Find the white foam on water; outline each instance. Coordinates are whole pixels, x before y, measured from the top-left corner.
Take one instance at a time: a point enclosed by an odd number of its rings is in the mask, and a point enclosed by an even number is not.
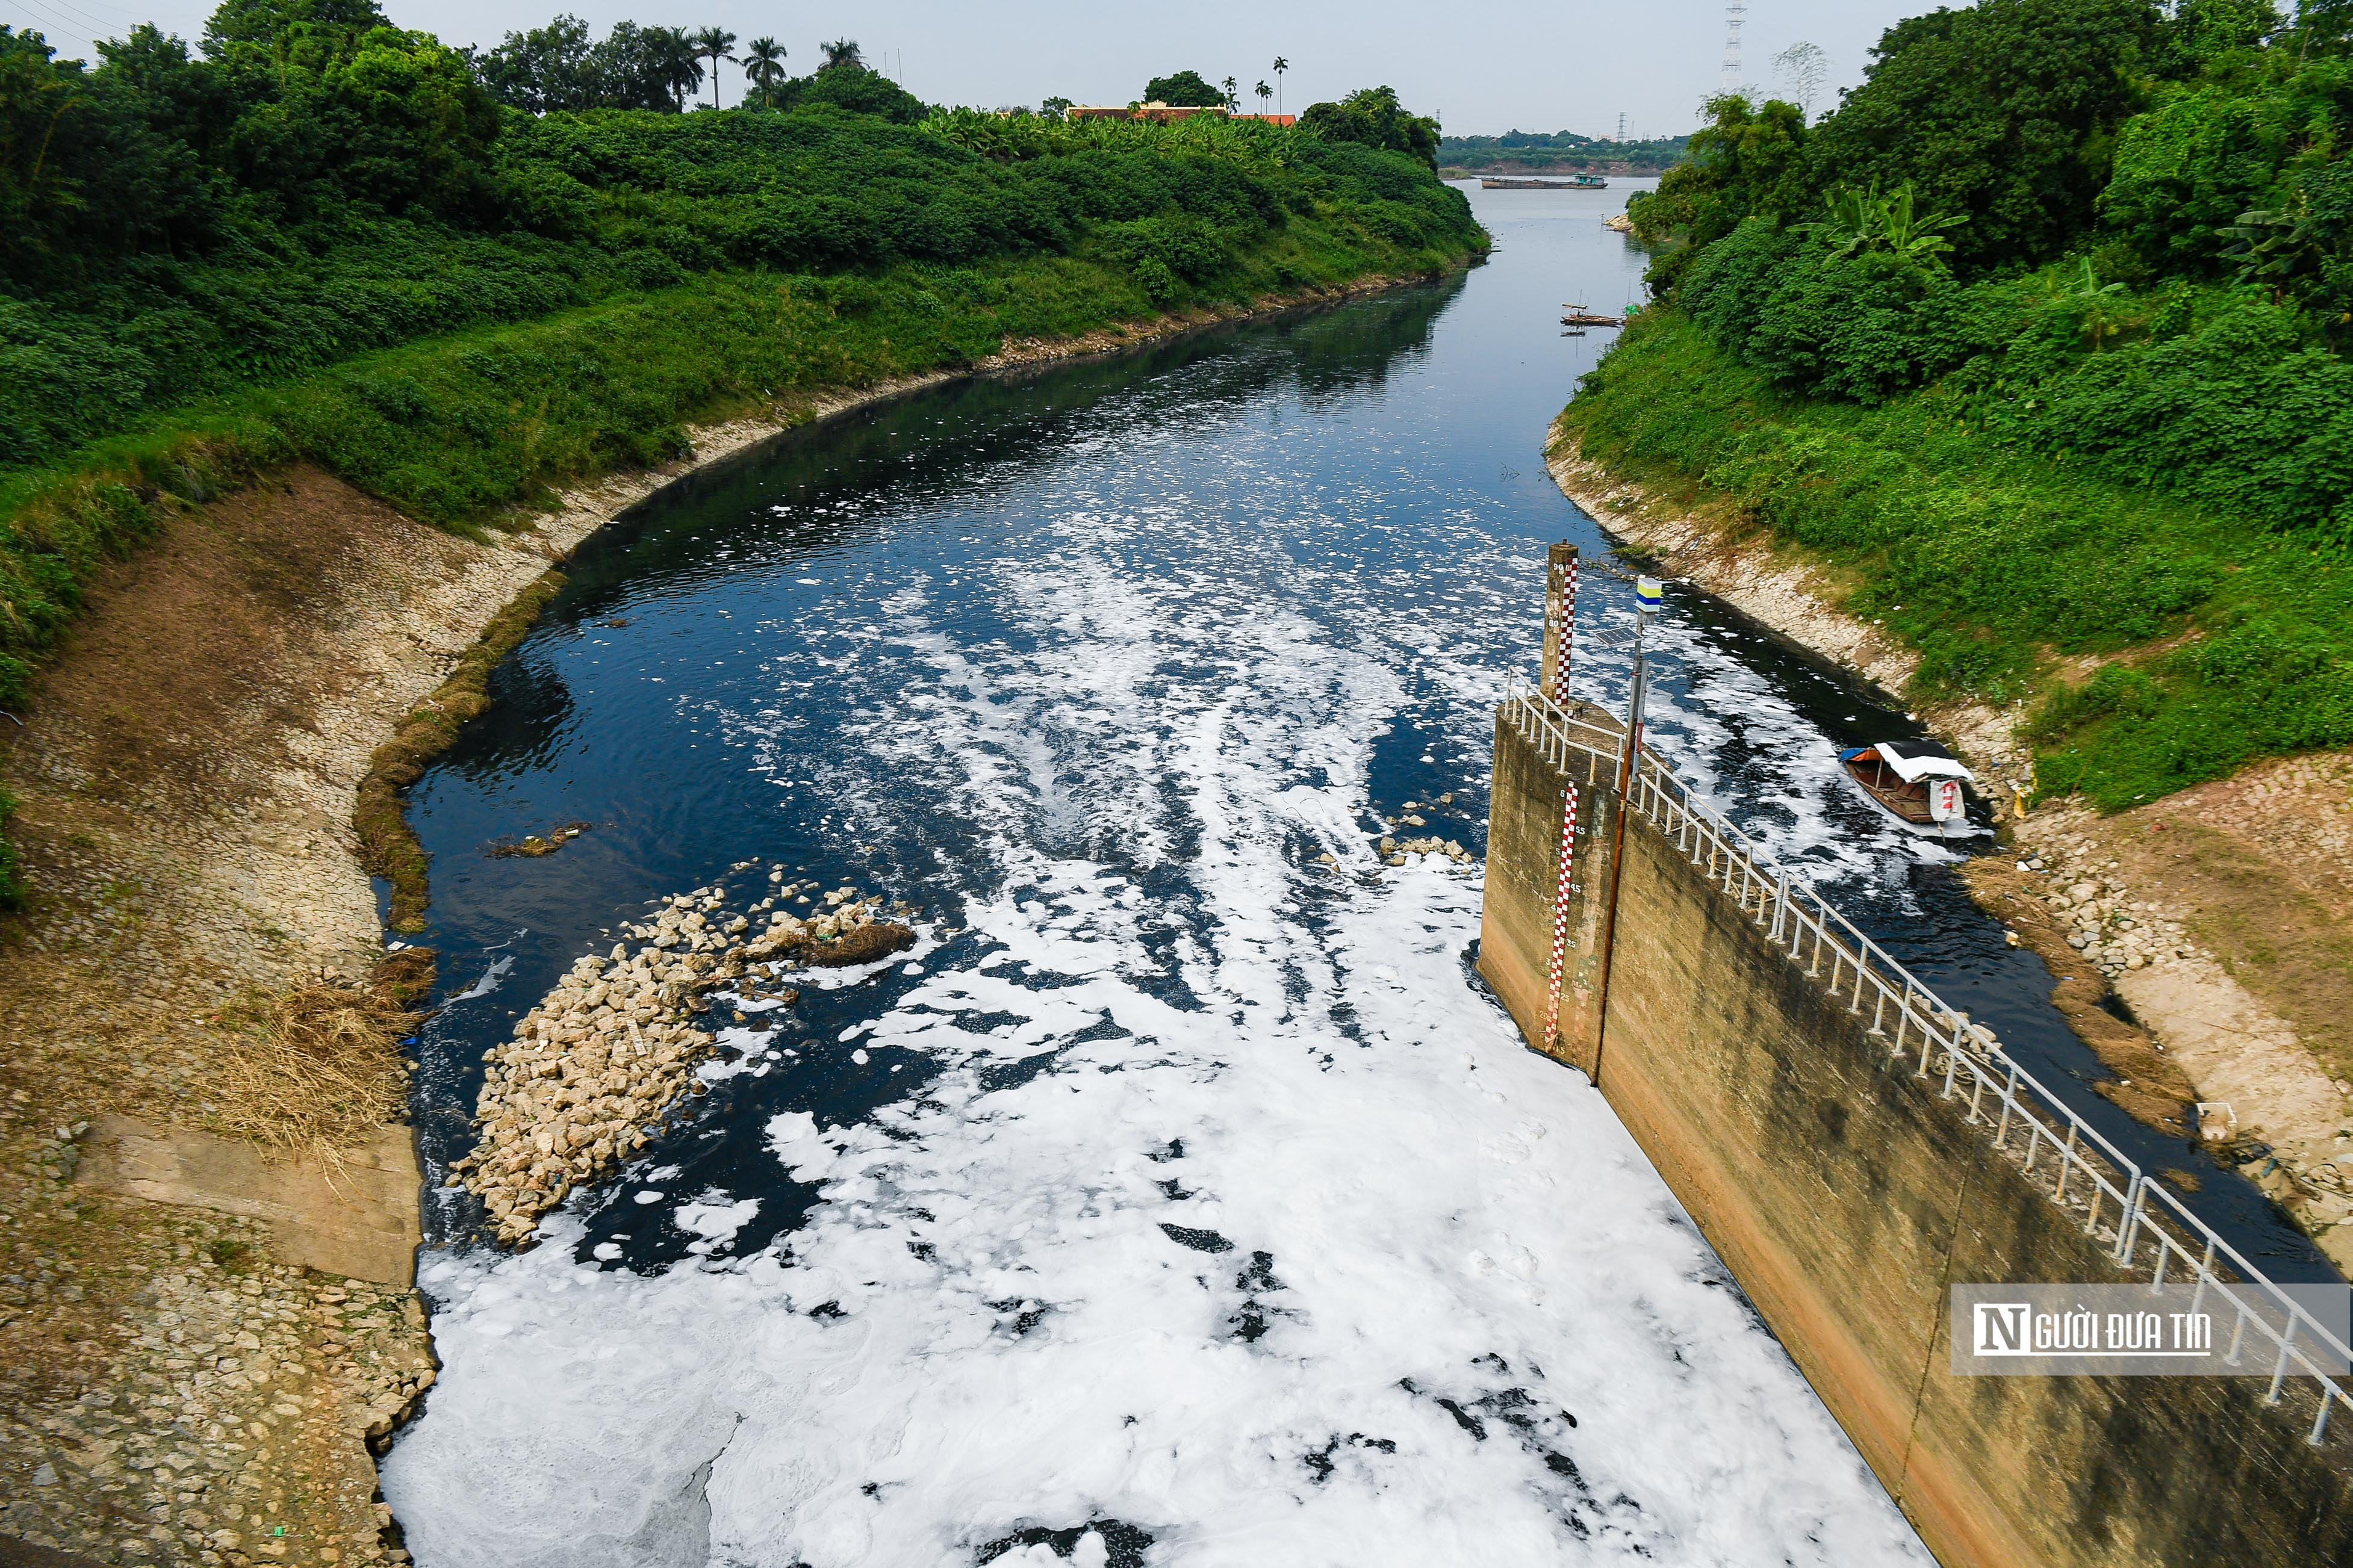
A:
[[[1022,635],[976,646],[928,590],[894,591],[885,631],[832,673],[852,708],[825,805],[864,830],[937,814],[965,824],[974,846],[946,869],[986,956],[951,968],[941,952],[862,1037],[805,1047],[922,1051],[941,1068],[921,1095],[849,1125],[789,1112],[760,1130],[780,1172],[822,1191],[804,1226],[756,1257],[685,1262],[652,1279],[577,1263],[578,1219],[559,1215],[531,1254],[432,1258],[423,1270],[444,1369],[427,1414],[387,1458],[383,1485],[425,1567],[708,1563],[769,1567],[966,1562],[1018,1531],[1116,1521],[1151,1533],[1154,1564],[1540,1563],[1647,1558],[1671,1564],[1926,1563],[1926,1553],[1585,1079],[1528,1051],[1461,965],[1479,918],[1479,879],[1428,862],[1376,873],[1361,825],[1375,747],[1415,700],[1431,702],[1430,754],[1475,755],[1503,641],[1478,604],[1446,601],[1442,637],[1335,574],[1312,615],[1259,587],[1281,541],[1206,530],[1182,504],[1138,510],[1073,493],[1018,555],[969,574]],[[798,746],[778,702],[729,718],[744,756],[773,765]],[[1138,572],[1120,552],[1175,533],[1194,569]],[[677,1211],[708,1242],[734,1209],[722,1194]],[[1042,1070],[999,1089],[993,1069],[1051,1054]],[[1035,1544],[1000,1561],[1071,1561]]]

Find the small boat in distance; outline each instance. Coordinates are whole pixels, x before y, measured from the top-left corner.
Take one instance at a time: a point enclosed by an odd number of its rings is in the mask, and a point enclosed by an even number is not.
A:
[[[1578,328],[1599,326],[1621,328],[1624,324],[1624,317],[1594,312],[1582,303],[1564,304],[1561,325]]]
[[[1482,189],[1605,189],[1609,185],[1605,177],[1589,174],[1577,174],[1565,180],[1551,180],[1537,178],[1496,176],[1481,176]]]
[[[1966,821],[1964,785],[1973,776],[1946,748],[1931,740],[1879,742],[1873,746],[1842,750],[1838,755],[1847,773],[1874,801],[1909,826],[1943,831],[1950,823]]]

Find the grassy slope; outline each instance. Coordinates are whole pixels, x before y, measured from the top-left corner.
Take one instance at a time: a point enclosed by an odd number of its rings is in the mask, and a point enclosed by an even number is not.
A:
[[[555,486],[681,455],[687,426],[817,391],[974,363],[1015,339],[1076,334],[1158,313],[1130,271],[1089,259],[1042,256],[949,268],[905,264],[871,276],[726,271],[533,321],[422,340],[297,378],[176,409],[46,468],[0,474],[0,708],[23,703],[35,664],[73,616],[89,574],[109,557],[125,555],[155,530],[164,508],[206,500],[272,464],[304,458],[418,517],[464,531],[548,497]],[[1430,272],[1462,260],[1461,255],[1405,247],[1375,236],[1343,212],[1296,217],[1176,304],[1225,303],[1378,275]],[[17,893],[13,850],[0,837],[0,905]],[[12,802],[0,791],[0,826]]]
[[[1933,389],[1877,409],[1781,396],[1715,347],[1687,319],[1662,310],[1631,328],[1564,416],[1590,456],[1692,498],[1725,503],[1839,568],[1857,583],[1846,608],[1877,617],[1922,650],[1921,696],[1959,692],[2031,702],[2038,779],[2045,794],[2080,790],[2110,811],[2224,774],[2256,755],[2353,742],[2353,574],[2346,563],[2185,503],[2089,475],[2000,442],[1966,423],[1957,402]],[[2105,662],[2087,683],[2063,679],[2056,656],[2101,655]]]

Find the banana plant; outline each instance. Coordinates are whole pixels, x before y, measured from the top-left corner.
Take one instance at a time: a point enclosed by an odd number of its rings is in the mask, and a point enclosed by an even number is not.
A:
[[[1826,194],[1827,219],[1803,226],[1822,240],[1837,255],[1844,258],[1877,250],[1919,265],[1941,264],[1937,258],[1954,247],[1943,231],[1969,221],[1965,215],[1921,216],[1914,185],[1908,181],[1893,192],[1883,193],[1876,179],[1866,188],[1841,185]]]

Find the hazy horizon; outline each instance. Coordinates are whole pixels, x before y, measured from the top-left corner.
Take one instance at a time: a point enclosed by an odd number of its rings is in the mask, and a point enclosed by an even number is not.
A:
[[[1232,75],[1248,108],[1278,54],[1293,63],[1279,87],[1286,111],[1370,84],[1391,84],[1416,111],[1438,114],[1451,135],[1562,131],[1614,137],[1621,111],[1632,138],[1682,134],[1696,124],[1698,103],[1717,87],[1725,31],[1722,0],[1668,0],[1654,7],[1547,6],[1498,0],[1450,13],[1444,21],[1398,0],[1295,0],[1281,8],[1210,0],[1180,15],[1112,18],[1071,0],[1028,0],[985,15],[925,0],[879,0],[855,6],[797,9],[787,17],[744,0],[587,4],[510,0],[467,5],[453,0],[379,0],[396,24],[432,33],[453,46],[493,47],[504,37],[571,9],[601,33],[615,21],[727,28],[744,38],[770,34],[785,44],[796,75],[815,63],[819,40],[845,35],[860,42],[871,62],[927,101],[987,107],[1038,103],[1056,94],[1082,102],[1129,102],[1151,77],[1190,68],[1214,81]],[[1834,107],[1838,89],[1859,82],[1868,50],[1894,19],[1935,8],[1925,0],[1825,0],[1804,6],[1752,5],[1744,32],[1745,82],[1773,89],[1772,55],[1802,38],[1828,54],[1831,78],[1815,109]],[[123,35],[142,20],[195,42],[213,6],[203,0],[171,0],[143,8],[132,0],[0,0],[0,20],[42,32],[63,56],[95,59],[94,41]],[[744,89],[739,66],[722,67],[721,101],[736,102]]]

